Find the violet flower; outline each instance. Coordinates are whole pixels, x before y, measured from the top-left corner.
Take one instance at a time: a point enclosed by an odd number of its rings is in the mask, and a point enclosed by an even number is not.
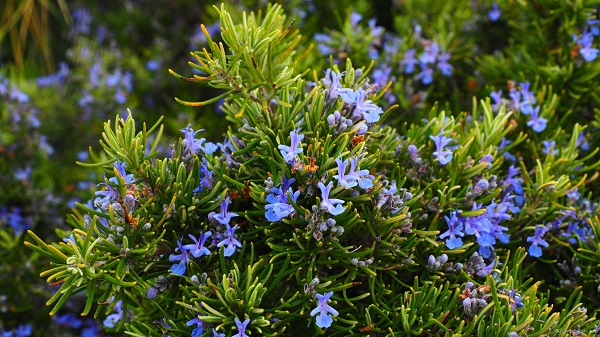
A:
[[[333,182],[331,180],[326,187],[322,182],[318,181],[318,186],[322,193],[322,199],[319,207],[323,210],[327,210],[331,214],[335,216],[341,214],[345,210],[342,205],[345,201],[338,199],[330,199],[329,194],[333,186]]]
[[[325,294],[316,294],[318,302],[317,307],[311,311],[310,315],[313,316],[317,315],[316,320],[316,325],[321,328],[326,328],[330,327],[333,321],[332,315],[339,315],[339,313],[327,303],[330,302],[330,298],[333,294],[333,290]]]

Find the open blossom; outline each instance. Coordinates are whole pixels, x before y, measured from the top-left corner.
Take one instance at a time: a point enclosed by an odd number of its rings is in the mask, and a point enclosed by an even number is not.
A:
[[[214,219],[215,219],[220,223],[224,225],[228,225],[231,219],[231,218],[239,216],[237,214],[232,212],[228,212],[228,206],[231,202],[228,195],[226,199],[221,202],[221,212],[217,214],[214,215]]]
[[[538,257],[542,257],[542,250],[540,246],[544,247],[548,247],[550,245],[542,238],[545,233],[549,231],[549,228],[541,225],[537,225],[533,236],[527,237],[527,242],[531,242],[531,246],[529,248],[529,253],[531,256]]]
[[[339,315],[339,313],[327,303],[330,302],[330,298],[333,294],[333,290],[325,294],[316,294],[318,302],[317,307],[312,310],[310,314],[313,316],[317,315],[316,320],[316,325],[321,328],[326,328],[330,327],[333,321],[332,315]]]
[[[287,163],[291,164],[295,162],[297,156],[303,152],[303,148],[300,146],[300,142],[304,139],[305,135],[299,134],[300,130],[300,126],[297,129],[290,132],[291,144],[290,146],[284,145],[278,145],[278,150],[279,148],[281,154]]]
[[[121,177],[122,177],[125,182],[125,184],[131,184],[133,181],[134,174],[127,174],[125,170],[126,164],[125,162],[120,162],[122,161],[118,160],[114,163],[114,170],[116,174],[117,175]],[[116,177],[113,177],[108,180],[114,184],[119,184],[119,183]]]
[[[492,9],[488,12],[488,18],[491,20],[489,21],[496,22],[500,18],[501,14],[501,12],[497,3],[494,2],[492,5]]]
[[[186,322],[186,326],[189,326],[196,325],[196,328],[194,328],[191,334],[191,337],[198,337],[202,335],[204,331],[202,322],[198,317],[195,318]]]
[[[358,164],[359,158],[355,156],[351,159],[342,161],[342,158],[340,157],[335,160],[338,165],[338,174],[333,176],[338,181],[339,185],[343,186],[345,189],[349,189],[359,184],[361,188],[368,188],[372,187],[372,181],[368,178],[360,178],[369,175],[368,170],[362,170],[356,171]],[[350,165],[348,173],[346,173],[346,168]]]
[[[531,118],[527,123],[528,126],[532,127],[533,130],[538,133],[543,131],[546,127],[547,120],[544,118],[539,116],[539,112],[540,108],[538,105],[536,108],[531,110]]]
[[[204,255],[210,255],[210,250],[206,247],[204,245],[207,239],[211,237],[212,233],[208,231],[204,233],[201,232],[199,238],[197,238],[190,234],[188,235],[194,242],[194,244],[187,244],[182,246],[187,250],[196,258],[200,257]]]
[[[217,247],[221,247],[225,245],[227,245],[224,250],[224,257],[228,257],[232,256],[235,252],[236,248],[237,247],[241,248],[242,246],[240,242],[235,238],[235,231],[238,227],[238,225],[236,225],[232,228],[229,224],[226,224],[226,228],[227,238],[217,244]]]
[[[414,71],[415,66],[418,62],[418,61],[415,57],[416,50],[414,49],[411,49],[407,50],[401,63],[404,67],[404,71],[408,74],[412,74]]]
[[[318,186],[322,193],[322,198],[320,206],[322,210],[327,210],[331,214],[335,216],[341,214],[345,210],[342,205],[345,201],[338,199],[330,199],[329,194],[333,186],[333,182],[331,180],[326,187],[322,182],[318,182]]]
[[[289,180],[284,176],[282,180],[282,186],[275,188],[271,188],[272,193],[267,196],[266,199],[269,204],[265,205],[265,217],[270,221],[274,222],[279,221],[283,218],[293,213],[295,210],[288,200],[288,194],[295,203],[300,195],[299,191],[294,192],[291,187],[291,183],[295,182],[295,178],[289,179]]]
[[[448,150],[444,150],[444,146],[448,145],[453,139],[448,137],[443,136],[443,129],[438,136],[429,136],[433,140],[437,150],[432,153],[438,160],[441,165],[446,165],[452,160],[453,156],[452,151]]]
[[[181,239],[177,241],[178,247],[180,254],[173,254],[169,256],[169,261],[174,262],[179,262],[172,265],[171,270],[172,273],[180,276],[184,274],[189,263],[189,257],[188,250],[182,245],[182,241]]]
[[[182,153],[184,158],[189,157],[202,151],[208,154],[213,153],[217,149],[216,145],[210,142],[206,144],[206,149],[202,144],[207,140],[204,138],[196,139],[196,134],[205,130],[202,129],[195,131],[191,128],[192,123],[180,130],[184,134],[184,138],[182,142]]]
[[[446,240],[446,246],[450,249],[455,249],[461,247],[463,244],[461,237],[465,236],[464,235],[463,228],[464,227],[462,221],[459,220],[457,216],[457,210],[451,212],[450,219],[448,216],[444,216],[449,229],[438,237],[441,239],[448,237]]]
[[[328,94],[328,101],[332,101],[339,97],[341,92],[342,86],[340,80],[344,73],[340,73],[336,72],[329,68],[326,71],[325,76],[322,80],[323,84],[329,89]]]
[[[380,116],[383,112],[382,108],[371,102],[371,100],[365,99],[370,92],[361,88],[354,91],[348,88],[342,89],[342,90],[341,96],[344,101],[349,104],[354,104],[353,117],[362,117],[364,121],[370,124],[379,121]]]
[[[246,319],[246,320],[242,322],[241,322],[236,316],[234,320],[238,331],[239,332],[231,337],[248,337],[248,335],[246,333],[246,328],[250,321],[250,319]]]

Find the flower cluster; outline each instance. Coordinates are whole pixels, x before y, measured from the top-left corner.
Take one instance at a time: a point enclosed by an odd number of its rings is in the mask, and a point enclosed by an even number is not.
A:
[[[598,57],[599,49],[593,47],[595,37],[600,36],[600,20],[596,19],[589,19],[586,26],[580,36],[576,34],[573,34],[573,40],[576,44],[575,49],[580,56],[587,62],[592,62]]]
[[[529,82],[524,82],[519,84],[518,89],[514,82],[509,81],[509,94],[510,100],[502,98],[502,90],[499,90],[490,94],[490,96],[494,102],[491,108],[495,111],[498,111],[502,105],[506,103],[512,109],[530,117],[526,124],[532,128],[535,132],[540,133],[546,129],[547,119],[541,116],[540,109],[540,105],[536,106],[537,100],[535,93],[529,90],[530,84]]]
[[[433,81],[434,71],[437,69],[444,76],[448,77],[452,75],[453,70],[453,66],[449,63],[451,55],[450,52],[442,52],[438,43],[430,40],[423,39],[419,36],[421,31],[420,27],[415,27],[415,33],[417,37],[421,42],[424,48],[420,55],[417,55],[417,49],[410,49],[405,52],[404,57],[401,63],[406,74],[413,74],[418,66],[421,72],[416,75],[416,79],[420,80],[423,85],[430,85]]]

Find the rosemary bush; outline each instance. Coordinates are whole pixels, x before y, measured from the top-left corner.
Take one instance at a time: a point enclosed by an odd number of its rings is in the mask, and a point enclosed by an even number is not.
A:
[[[67,220],[70,229],[56,229],[58,240],[29,229],[25,245],[33,257],[41,275],[52,289],[46,304],[59,323],[82,329],[82,336],[101,335],[93,320],[85,321],[61,312],[68,309],[101,322],[106,332],[138,336],[274,336],[279,335],[376,336],[430,335],[453,336],[600,336],[597,295],[600,289],[599,246],[597,129],[600,118],[596,85],[600,71],[595,40],[600,23],[594,16],[595,1],[470,3],[466,2],[408,1],[394,4],[397,17],[386,28],[354,11],[338,11],[340,24],[320,31],[287,17],[282,6],[272,4],[257,11],[237,14],[225,4],[213,9],[220,31],[201,24],[203,48],[192,52],[188,70],[168,70],[188,88],[174,99],[186,108],[203,109],[218,104],[227,129],[219,143],[207,136],[216,133],[212,115],[181,123],[178,136],[171,136],[161,117],[150,123],[135,121],[141,112],[128,112],[104,123],[99,151],[91,149],[79,164],[92,172],[102,170],[88,202],[78,202]],[[0,212],[2,248],[15,254],[27,228],[15,218],[15,206]],[[78,81],[95,97],[111,97],[118,105],[136,101],[121,73],[115,86],[95,86],[83,71]],[[2,95],[8,111],[15,105],[35,115],[5,79]],[[0,327],[7,335],[28,336],[33,328],[9,320]],[[294,10],[308,22],[317,5],[310,2]],[[102,59],[109,68],[119,67],[120,57]],[[11,175],[27,188],[28,172]],[[365,2],[354,3],[364,14],[374,9]],[[12,144],[17,137],[2,137],[3,144]],[[540,54],[530,48],[543,40]],[[70,302],[77,298],[83,302],[79,309]],[[27,134],[14,127],[9,135]],[[102,110],[89,102],[84,107]],[[487,26],[488,35],[476,31]],[[498,40],[484,40],[499,33]]]

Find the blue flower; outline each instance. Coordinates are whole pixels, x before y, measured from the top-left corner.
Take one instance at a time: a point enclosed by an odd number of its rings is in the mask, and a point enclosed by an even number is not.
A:
[[[446,52],[443,52],[439,57],[438,64],[438,68],[444,76],[451,76],[453,69],[452,64],[451,66],[448,62],[450,59],[450,53]]]
[[[173,264],[171,268],[171,273],[182,276],[185,273],[187,264],[189,264],[189,257],[188,250],[182,244],[182,239],[177,241],[178,246],[178,250],[179,250],[181,254],[173,255],[173,254],[169,256],[169,261],[174,262],[179,261],[179,263]]]
[[[273,222],[279,221],[283,218],[291,214],[295,211],[293,207],[289,202],[287,197],[288,193],[295,203],[300,195],[299,191],[294,192],[291,187],[291,184],[296,180],[293,178],[288,180],[284,175],[282,186],[277,188],[271,188],[271,193],[265,199],[270,203],[264,206],[266,210],[265,215],[266,219]]]
[[[338,199],[330,199],[329,196],[331,190],[333,186],[333,182],[331,180],[326,187],[322,182],[318,181],[318,186],[322,193],[322,199],[319,207],[323,210],[327,210],[331,214],[335,216],[341,214],[345,210],[342,205],[345,201]]]
[[[107,316],[105,320],[103,322],[104,326],[108,328],[114,328],[119,321],[121,320],[123,315],[122,302],[120,299],[116,304],[113,309],[115,312]]]
[[[552,140],[545,140],[541,142],[544,147],[544,149],[542,149],[542,153],[547,155],[547,154],[551,153],[552,156],[554,156],[558,154],[558,150],[556,150],[556,141]]]
[[[338,180],[338,184],[342,186],[346,189],[349,189],[357,185],[357,182],[352,175],[348,174],[348,180],[345,174],[346,168],[348,164],[347,160],[342,161],[341,157],[336,158],[336,162],[338,166],[338,174],[334,175],[334,179]]]
[[[218,333],[213,327],[213,337],[226,337],[226,335],[222,333]]]
[[[350,16],[350,20],[351,26],[356,28],[357,24],[362,20],[362,15],[358,13],[353,11]]]
[[[529,255],[536,257],[542,257],[542,250],[540,246],[544,247],[548,247],[549,245],[542,237],[545,233],[549,231],[549,228],[541,225],[537,225],[533,236],[527,237],[526,241],[531,243],[529,250]]]
[[[232,336],[233,337],[248,337],[248,336],[245,332],[246,328],[250,321],[250,319],[247,319],[243,322],[241,322],[236,316],[234,320],[238,330],[238,333]]]
[[[439,51],[439,47],[438,43],[434,42],[427,45],[426,46],[424,51],[419,58],[420,63],[421,61],[421,66],[424,67],[428,64],[434,64],[438,56]]]
[[[432,83],[433,81],[433,69],[423,64],[422,63],[422,68],[421,73],[416,77],[420,78],[423,85],[428,85]]]
[[[187,156],[191,156],[198,153],[202,150],[202,151],[206,153],[206,151],[202,145],[206,140],[205,138],[195,139],[196,134],[205,130],[201,129],[195,132],[191,127],[192,123],[189,123],[186,127],[180,130],[184,134],[184,138],[182,141],[182,151],[184,158]],[[209,150],[211,154],[217,148],[210,147]],[[209,143],[210,144],[214,145],[215,144]]]
[[[438,160],[441,165],[446,165],[452,160],[453,156],[452,151],[448,150],[444,150],[444,146],[448,145],[453,139],[448,137],[443,136],[443,129],[438,136],[429,136],[433,140],[437,150],[432,153]]]
[[[494,111],[498,111],[503,103],[504,103],[504,101],[502,97],[502,90],[498,90],[497,92],[492,91],[490,94],[490,98],[494,101],[494,104],[491,105],[492,110]]]
[[[327,303],[330,302],[330,298],[333,294],[333,291],[331,291],[323,295],[319,294],[316,294],[318,301],[317,307],[312,310],[310,314],[312,316],[318,315],[316,318],[316,325],[321,328],[326,328],[330,327],[333,321],[332,315],[339,315],[339,313]]]
[[[522,179],[520,178],[516,178],[516,175],[520,172],[520,168],[513,165],[511,165],[508,170],[506,179],[504,179],[503,184],[506,193],[514,192],[519,195],[523,195],[524,191],[521,185]]]
[[[415,66],[418,62],[418,61],[415,57],[415,53],[417,52],[413,49],[410,49],[405,53],[404,58],[401,63],[404,67],[404,71],[408,74],[412,74],[414,71]]]
[[[125,184],[131,184],[133,181],[134,174],[127,174],[125,170],[126,164],[125,162],[120,162],[122,161],[118,160],[114,163],[114,171],[116,175],[122,177],[125,182]],[[117,177],[113,177],[108,180],[114,184],[119,184]]]
[[[221,247],[225,245],[227,245],[228,246],[224,248],[224,257],[228,257],[232,256],[235,252],[236,248],[236,246],[241,248],[242,246],[240,242],[235,238],[235,231],[238,227],[238,225],[236,225],[232,228],[229,224],[226,224],[226,228],[227,238],[217,244],[217,247]]]
[[[372,101],[367,99],[366,98],[369,92],[360,88],[355,91],[347,88],[341,89],[341,96],[344,101],[349,104],[354,104],[354,109],[352,115],[354,117],[362,117],[368,124],[373,123],[379,121],[380,115],[384,112],[380,107],[372,103]]]
[[[231,203],[228,195],[227,198],[221,202],[221,212],[216,214],[214,214],[214,219],[216,220],[223,225],[228,225],[231,219],[231,218],[239,216],[237,214],[232,212],[228,212],[228,205]]]
[[[539,117],[539,111],[540,107],[538,105],[536,108],[531,111],[531,118],[527,123],[528,126],[532,127],[533,130],[538,133],[543,131],[546,127],[547,120],[543,117]]]
[[[325,72],[325,77],[323,77],[323,84],[329,89],[328,100],[330,103],[334,100],[340,96],[340,90],[342,89],[342,85],[340,83],[340,79],[344,73],[339,73],[334,71],[328,68]]]
[[[300,130],[300,126],[295,130],[290,132],[291,144],[290,146],[279,144],[278,149],[280,150],[281,154],[287,163],[292,164],[296,161],[296,157],[303,152],[303,148],[300,146],[300,142],[304,139],[305,135],[299,134]]]
[[[28,217],[23,217],[21,214],[22,212],[20,208],[16,207],[11,207],[10,213],[7,207],[2,207],[0,210],[0,224],[5,223],[9,225],[13,229],[15,236],[17,236],[26,230],[30,228],[31,224],[31,219]]]
[[[212,236],[212,232],[208,231],[204,233],[200,232],[199,238],[194,237],[193,235],[189,234],[188,235],[194,242],[194,244],[187,244],[182,246],[187,250],[196,258],[200,257],[204,255],[210,255],[210,250],[204,246],[206,240]]]
[[[514,290],[511,290],[509,293],[509,304],[512,310],[513,314],[516,312],[517,307],[523,307],[524,305],[521,301],[522,297]]]
[[[203,158],[203,164],[200,166],[199,171],[199,186],[193,190],[192,191],[193,193],[197,193],[201,192],[205,188],[212,188],[212,178],[213,172],[209,170],[207,166],[206,159]]]
[[[581,38],[576,41],[581,47],[579,50],[579,54],[583,57],[586,62],[590,62],[596,59],[598,55],[599,51],[597,48],[593,48],[592,46],[594,34],[590,32],[586,29],[582,34]]]
[[[193,319],[186,322],[186,326],[191,326],[195,324],[196,324],[196,328],[194,328],[191,334],[191,337],[198,337],[202,335],[204,331],[202,321],[197,317]]]
[[[450,218],[447,216],[444,217],[448,226],[448,230],[439,236],[441,240],[447,237],[446,242],[446,246],[450,249],[455,249],[461,247],[463,244],[461,237],[465,236],[464,235],[463,230],[464,224],[458,219],[457,214],[457,210],[451,212]]]
[[[499,8],[497,3],[494,2],[492,5],[492,9],[488,12],[488,18],[491,20],[489,21],[496,22],[500,18],[501,14],[501,12]]]

